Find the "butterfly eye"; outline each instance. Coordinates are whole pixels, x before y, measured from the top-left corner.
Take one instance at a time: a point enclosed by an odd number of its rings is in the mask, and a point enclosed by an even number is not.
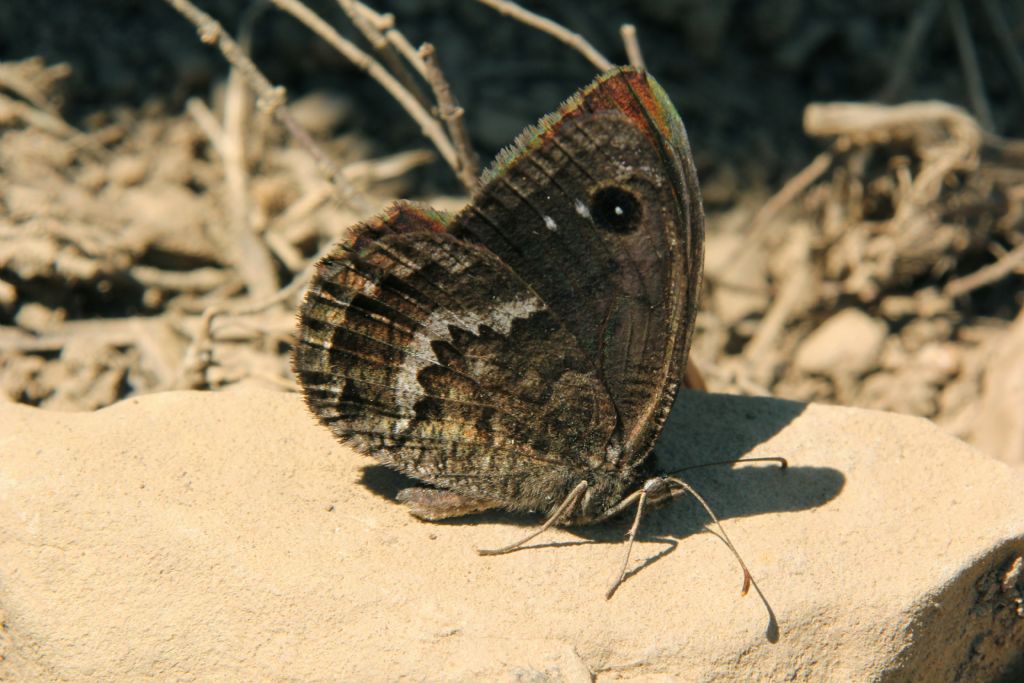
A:
[[[591,198],[590,213],[596,225],[600,228],[614,232],[623,234],[631,232],[639,226],[642,218],[642,207],[639,200],[632,192],[617,186],[600,188]]]

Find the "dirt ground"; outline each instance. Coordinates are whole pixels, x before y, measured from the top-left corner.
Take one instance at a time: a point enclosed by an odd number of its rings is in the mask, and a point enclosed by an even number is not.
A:
[[[646,64],[672,96],[690,132],[708,214],[706,278],[693,358],[711,390],[863,406],[923,416],[1005,460],[1024,465],[1024,121],[1024,14],[1019,2],[888,2],[651,0],[643,2],[529,3],[529,7],[586,38],[613,63],[626,63],[619,25],[635,23]],[[47,3],[7,0],[0,11],[0,397],[57,410],[93,410],[134,394],[253,381],[295,390],[288,363],[295,309],[312,258],[358,220],[400,196],[455,210],[465,202],[465,190],[420,128],[382,87],[281,11],[219,0],[199,4],[244,42],[269,80],[286,87],[294,119],[307,130],[341,178],[331,184],[314,155],[272,117],[267,100],[253,101],[241,76],[228,79],[227,60],[166,2]],[[414,46],[429,40],[464,112],[472,146],[484,160],[593,77],[597,67],[554,38],[470,0],[399,0],[374,4]],[[348,39],[384,61],[343,11],[348,2],[310,4]],[[413,99],[433,101],[428,84],[406,66]]]

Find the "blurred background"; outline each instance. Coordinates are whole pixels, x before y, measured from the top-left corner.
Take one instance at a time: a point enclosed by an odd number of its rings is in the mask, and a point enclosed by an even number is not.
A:
[[[524,2],[522,6],[584,37],[612,63],[627,63],[620,25],[634,23],[645,63],[670,94],[688,128],[708,213],[705,287],[692,356],[711,390],[853,405],[920,415],[1003,460],[1024,466],[1024,64],[1024,5],[1014,1],[657,0],[605,2]],[[312,258],[356,222],[401,196],[458,211],[468,193],[417,124],[385,89],[293,17],[269,4],[208,0],[197,3],[245,46],[269,81],[286,88],[291,113],[341,170],[346,190],[337,191],[318,168],[315,158],[249,97],[222,54],[166,1],[91,2],[7,0],[0,5],[0,398],[60,410],[95,410],[127,396],[171,389],[215,389],[250,381],[295,390],[287,362],[297,301]],[[600,69],[564,43],[474,0],[384,0],[357,6],[357,17],[396,29],[413,47],[429,41],[464,113],[471,144],[484,163],[521,131],[592,79]],[[365,53],[390,64],[351,20],[351,2],[310,2],[307,6]],[[409,87],[430,105],[431,89],[410,67]]]

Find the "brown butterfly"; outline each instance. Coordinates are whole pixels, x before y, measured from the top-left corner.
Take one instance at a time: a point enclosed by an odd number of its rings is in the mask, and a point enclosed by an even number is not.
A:
[[[630,545],[644,505],[692,491],[680,478],[653,474],[651,452],[683,378],[701,283],[704,235],[703,213],[697,177],[684,126],[661,86],[643,71],[623,67],[605,73],[519,137],[486,171],[470,204],[455,217],[416,204],[400,203],[360,226],[320,264],[301,308],[294,367],[313,413],[343,441],[429,486],[405,489],[398,496],[418,518],[434,520],[495,508],[546,513],[549,525],[598,523],[637,504]],[[511,551],[537,534],[515,544],[489,553]],[[610,594],[622,580],[629,551]]]

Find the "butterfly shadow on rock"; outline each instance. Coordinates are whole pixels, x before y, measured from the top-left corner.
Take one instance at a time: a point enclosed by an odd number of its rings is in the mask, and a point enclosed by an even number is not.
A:
[[[656,470],[667,472],[693,467],[684,477],[706,499],[720,520],[776,513],[797,513],[825,505],[838,496],[845,484],[845,476],[835,468],[800,464],[814,458],[813,454],[758,450],[757,456],[781,456],[790,462],[786,469],[767,463],[699,468],[703,464],[727,460],[743,460],[757,446],[770,440],[803,412],[806,404],[785,400],[687,392],[682,392],[666,423],[654,455]],[[702,509],[694,502],[674,501],[647,511],[639,527],[637,541],[660,543],[664,547],[636,563],[622,578],[626,581],[676,550],[680,540],[706,529],[719,535]],[[579,541],[532,542],[519,550],[597,543],[621,543],[632,516],[631,509],[613,522],[588,526],[572,526],[563,528],[579,537]],[[369,466],[363,469],[363,484],[379,495],[393,500],[398,491],[417,482],[383,466]],[[442,520],[447,525],[494,523],[536,526],[543,520],[538,516],[491,511],[479,514]],[[779,628],[773,610],[765,598],[769,619],[765,637],[771,642],[778,642]]]

